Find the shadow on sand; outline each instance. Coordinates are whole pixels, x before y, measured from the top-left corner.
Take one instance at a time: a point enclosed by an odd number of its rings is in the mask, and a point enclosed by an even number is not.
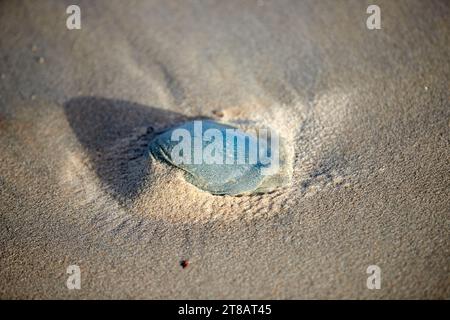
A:
[[[189,119],[190,118],[178,113],[127,101],[93,97],[76,97],[64,103],[64,109],[68,122],[80,142],[87,151],[92,160],[95,170],[101,181],[107,185],[115,197],[125,200],[135,197],[138,193],[148,173],[149,164],[148,145],[158,131]]]

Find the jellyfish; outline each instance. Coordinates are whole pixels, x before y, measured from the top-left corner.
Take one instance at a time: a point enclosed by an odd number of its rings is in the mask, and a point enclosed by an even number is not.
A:
[[[248,195],[269,192],[288,183],[290,179],[288,174],[286,157],[284,148],[277,134],[271,130],[270,135],[261,135],[261,129],[251,133],[243,131],[231,125],[210,120],[195,120],[182,123],[158,133],[150,143],[149,151],[153,158],[166,163],[183,171],[186,181],[200,189],[215,195]]]

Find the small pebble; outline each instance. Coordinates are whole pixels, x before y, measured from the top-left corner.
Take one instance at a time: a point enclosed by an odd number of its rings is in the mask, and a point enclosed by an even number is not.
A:
[[[43,57],[39,57],[38,59],[38,63],[40,64],[44,64],[45,63],[45,59]]]
[[[225,115],[224,114],[222,111],[218,110],[213,110],[212,113],[216,116],[221,118]]]
[[[189,266],[189,261],[187,260],[182,260],[180,263],[180,264],[184,270],[186,268]]]

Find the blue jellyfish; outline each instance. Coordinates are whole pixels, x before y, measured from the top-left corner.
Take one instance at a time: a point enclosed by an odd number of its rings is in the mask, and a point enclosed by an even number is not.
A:
[[[210,120],[197,120],[186,122],[157,134],[151,142],[149,147],[150,153],[153,157],[176,167],[184,171],[186,180],[200,189],[215,195],[236,195],[253,194],[267,192],[285,184],[288,180],[286,176],[284,150],[279,157],[280,150],[278,142],[275,149],[273,141],[275,136],[271,133],[270,139],[262,140],[258,135],[246,133],[230,125]],[[278,162],[276,168],[272,170],[274,166],[274,159]]]

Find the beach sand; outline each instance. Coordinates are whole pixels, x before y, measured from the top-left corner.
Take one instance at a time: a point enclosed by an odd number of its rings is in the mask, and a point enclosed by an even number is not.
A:
[[[450,7],[448,1],[375,1],[381,8],[382,30],[367,30],[366,1],[91,1],[0,1],[0,298],[67,299],[113,298],[188,299],[421,298],[450,298],[450,193],[450,104]],[[288,143],[293,159],[292,183],[274,192],[255,196],[214,196],[187,183],[180,171],[148,158],[148,144],[155,132],[185,120],[204,117],[231,123],[250,121],[275,128]],[[76,3],[81,7],[81,30],[66,29],[66,6]],[[381,290],[369,290],[366,285],[368,265],[380,266],[382,279]],[[68,265],[81,266],[81,290],[67,290]],[[188,268],[180,267],[181,260],[189,260]]]

